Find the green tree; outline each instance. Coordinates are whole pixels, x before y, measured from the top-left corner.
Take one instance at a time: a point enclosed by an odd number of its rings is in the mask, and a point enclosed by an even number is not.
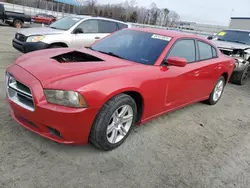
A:
[[[137,16],[138,18],[137,13],[135,10],[131,15],[130,13],[129,21],[132,22],[137,22]]]
[[[121,22],[122,21],[126,21],[126,15],[122,14],[120,17]]]
[[[103,10],[101,9],[99,13],[99,16],[102,17],[103,15]]]
[[[158,16],[158,11],[156,9],[153,15],[151,24],[154,25],[156,25]]]
[[[106,9],[104,12],[104,17],[109,17],[108,11]]]
[[[113,13],[111,11],[109,14],[109,18],[112,18],[113,17]]]

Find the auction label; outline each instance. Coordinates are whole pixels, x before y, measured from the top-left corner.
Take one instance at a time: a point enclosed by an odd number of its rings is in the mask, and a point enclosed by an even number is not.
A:
[[[165,36],[161,35],[153,34],[151,38],[163,40],[168,41],[169,41],[173,38]]]

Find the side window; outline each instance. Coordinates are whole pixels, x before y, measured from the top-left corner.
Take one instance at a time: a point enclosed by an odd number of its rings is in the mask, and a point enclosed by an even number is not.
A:
[[[86,33],[98,33],[98,21],[96,20],[87,20],[85,21],[80,24],[79,24],[77,28],[82,28],[85,34]]]
[[[217,51],[213,46],[212,49],[212,54],[215,59],[217,56]]]
[[[128,28],[128,25],[127,24],[117,23],[120,30],[121,29]]]
[[[199,41],[198,40],[198,44],[200,56],[200,60],[204,60],[213,58],[212,47],[212,46],[206,43]]]
[[[186,59],[188,63],[196,61],[196,56],[195,41],[191,39],[185,39],[177,41],[171,49],[169,54],[168,57],[181,57]]]
[[[118,29],[116,22],[108,21],[104,20],[100,20],[98,21],[99,23],[99,33],[111,33],[117,31]]]

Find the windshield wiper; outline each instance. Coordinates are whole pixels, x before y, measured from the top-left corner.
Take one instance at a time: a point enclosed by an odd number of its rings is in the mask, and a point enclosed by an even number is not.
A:
[[[98,52],[109,55],[115,57],[122,59],[126,59],[122,57],[113,53],[114,52],[110,52],[98,51]]]
[[[53,27],[50,26],[50,28],[54,29],[58,29],[59,28]]]

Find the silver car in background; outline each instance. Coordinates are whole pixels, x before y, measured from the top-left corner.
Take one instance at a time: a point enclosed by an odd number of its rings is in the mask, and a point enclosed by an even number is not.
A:
[[[97,40],[98,40],[106,36],[115,31],[126,28],[130,28],[130,24],[116,20],[105,18],[100,17],[96,17],[74,16],[68,16],[60,19],[52,24],[48,27],[43,27],[27,28],[19,30],[16,34],[12,42],[14,48],[23,53],[27,53],[33,51],[50,48],[70,47],[77,48],[84,47],[88,47]]]

